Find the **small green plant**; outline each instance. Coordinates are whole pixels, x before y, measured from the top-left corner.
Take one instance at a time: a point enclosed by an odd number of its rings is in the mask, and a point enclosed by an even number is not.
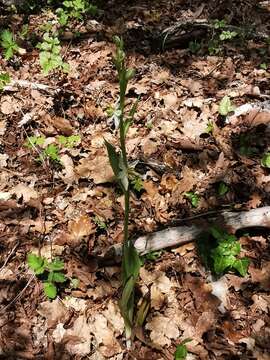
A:
[[[59,164],[60,160],[59,153],[59,149],[57,145],[53,144],[49,144],[43,151],[40,155],[38,159],[39,161],[43,161],[46,159],[48,159],[54,162],[58,162]]]
[[[229,192],[229,187],[226,183],[222,182],[220,182],[218,186],[218,194],[219,196],[223,196],[227,193]]]
[[[266,70],[268,69],[268,67],[267,63],[261,63],[260,66],[261,69]]]
[[[159,258],[160,258],[163,253],[163,251],[161,250],[159,251],[153,251],[144,255],[143,258],[144,259],[148,261],[155,261]]]
[[[183,341],[178,345],[177,346],[174,356],[174,359],[177,360],[182,360],[186,359],[188,352],[186,345],[188,342],[192,341],[192,339],[186,339]]]
[[[198,249],[200,254],[206,265],[217,275],[221,275],[228,271],[236,271],[242,276],[246,276],[249,264],[249,259],[245,257],[239,257],[241,250],[241,245],[235,235],[230,234],[226,231],[216,226],[212,226],[209,231],[198,243]]]
[[[191,205],[196,208],[198,206],[199,202],[199,196],[195,193],[191,191],[189,192],[187,192],[184,194],[186,198],[190,201]]]
[[[3,49],[4,58],[7,60],[11,59],[14,55],[14,54],[18,52],[20,48],[19,47],[17,44],[11,31],[10,31],[6,29],[2,31],[0,35],[0,42],[1,46]]]
[[[122,261],[122,293],[119,305],[124,320],[127,343],[128,347],[133,336],[134,316],[135,286],[141,265],[141,261],[132,241],[129,237],[128,225],[129,221],[130,203],[130,192],[129,169],[125,141],[129,127],[132,122],[134,114],[136,110],[137,103],[136,101],[126,116],[126,108],[125,100],[127,85],[129,81],[134,75],[134,70],[125,67],[125,56],[123,40],[116,36],[114,39],[116,46],[116,53],[114,59],[114,63],[117,70],[120,90],[120,96],[118,110],[118,119],[120,138],[120,152],[118,152],[114,146],[105,140],[110,163],[116,178],[124,194],[125,203],[124,230],[124,240],[122,250],[123,254]]]
[[[266,152],[263,156],[261,160],[261,164],[263,167],[270,168],[270,152]]]
[[[51,36],[47,33],[45,33],[43,37],[43,42],[38,44],[37,46],[40,50],[39,58],[40,62],[40,65],[44,74],[46,75],[50,72],[56,69],[59,69],[65,71],[63,72],[68,72],[69,68],[69,65],[62,60],[60,42],[57,36]]]
[[[213,21],[214,28],[217,29],[223,29],[226,25],[226,21],[224,19],[220,20],[216,19]]]
[[[232,104],[230,99],[227,95],[223,97],[219,105],[219,114],[223,116],[226,116],[231,112],[235,110],[235,106]]]
[[[81,139],[80,135],[72,135],[67,137],[62,135],[59,135],[57,139],[58,143],[62,145],[64,147],[68,148],[72,148],[76,146],[80,143]]]
[[[9,74],[5,72],[1,72],[3,73],[0,73],[0,91],[3,90],[6,85],[10,83],[11,79]]]
[[[27,256],[27,263],[30,269],[38,276],[42,277],[43,281],[43,286],[45,295],[50,299],[56,298],[57,294],[57,285],[61,283],[66,283],[67,279],[63,272],[64,268],[64,262],[56,258],[49,262],[46,258],[36,255],[30,252]]]
[[[70,19],[73,19],[82,20],[84,15],[87,14],[96,15],[98,11],[97,7],[89,2],[88,0],[65,0],[67,1],[63,1],[63,7],[57,9],[58,20],[60,25],[63,26],[67,25]]]
[[[40,153],[36,161],[43,162],[47,159],[51,160],[51,161],[60,163],[59,149],[57,145],[55,144],[51,144],[47,145],[45,149],[39,149],[44,145],[45,141],[45,137],[43,136],[30,136],[24,144],[27,148],[36,150]]]
[[[205,131],[206,133],[211,134],[212,133],[214,129],[214,125],[212,121],[208,121],[206,130]]]
[[[219,36],[219,38],[221,41],[230,40],[236,37],[239,34],[235,31],[222,31],[222,32]]]
[[[225,29],[227,25],[226,21],[224,19],[222,20],[214,20],[213,25],[213,29],[211,39],[209,40],[208,49],[210,55],[216,55],[220,53],[222,51],[223,47],[223,43],[226,41],[230,41],[234,39],[236,37],[240,35],[237,31],[225,30]]]
[[[96,215],[93,220],[96,225],[97,225],[99,229],[104,230],[105,230],[107,229],[107,225],[102,218]]]
[[[31,136],[27,138],[27,140],[24,144],[27,148],[32,149],[36,147],[34,146],[42,146],[45,142],[45,137],[43,136]]]
[[[196,54],[200,49],[201,47],[200,43],[199,43],[195,40],[196,41],[191,41],[189,42],[189,46],[188,46],[190,51],[192,54]]]

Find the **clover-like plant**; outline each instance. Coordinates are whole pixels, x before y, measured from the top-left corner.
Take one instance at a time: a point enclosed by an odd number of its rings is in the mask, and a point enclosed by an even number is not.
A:
[[[123,255],[122,260],[122,294],[119,303],[120,310],[124,320],[127,343],[129,345],[132,338],[132,331],[134,323],[134,308],[135,286],[141,265],[141,261],[132,241],[129,236],[128,228],[130,207],[130,190],[129,167],[125,142],[127,133],[136,111],[137,100],[133,105],[130,111],[126,113],[126,109],[125,98],[128,81],[133,77],[135,73],[133,69],[125,67],[125,56],[123,40],[115,36],[116,52],[114,59],[114,63],[117,70],[120,89],[120,96],[118,104],[118,119],[120,147],[119,153],[112,144],[105,140],[110,163],[116,178],[124,194],[125,201],[124,230],[124,240],[122,250]]]
[[[3,73],[0,73],[0,91],[3,90],[6,85],[10,83],[11,79],[9,74],[5,72],[1,72]]]
[[[11,31],[7,29],[6,29],[2,31],[0,35],[0,42],[1,46],[3,49],[4,58],[7,60],[11,59],[14,55],[16,53],[20,50],[20,49],[14,38],[14,37]]]
[[[69,65],[63,61],[61,54],[61,49],[60,42],[57,36],[56,35],[52,36],[51,37],[49,33],[45,33],[43,37],[43,41],[36,46],[40,49],[39,59],[42,70],[45,75],[54,70],[57,69],[63,70],[64,72],[68,72],[69,68]]]
[[[198,249],[201,256],[207,266],[211,269],[213,273],[219,276],[229,271],[235,271],[242,276],[246,275],[248,270],[249,262],[249,258],[239,256],[242,250],[241,245],[236,236],[216,226],[212,226],[209,230],[209,233],[207,234],[198,241]]]
[[[38,256],[30,252],[27,256],[27,263],[30,269],[34,272],[36,276],[39,276],[43,278],[43,286],[45,295],[50,299],[54,299],[57,295],[57,284],[61,283],[65,283],[67,280],[66,276],[63,274],[64,266],[64,262],[56,258],[50,262],[45,258],[41,256]]]

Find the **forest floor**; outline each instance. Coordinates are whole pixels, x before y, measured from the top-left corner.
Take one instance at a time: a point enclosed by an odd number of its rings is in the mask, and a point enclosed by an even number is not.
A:
[[[57,71],[44,76],[39,65],[39,52],[35,45],[42,36],[42,28],[55,19],[55,14],[46,11],[29,16],[4,14],[0,18],[2,28],[9,27],[16,35],[27,23],[29,36],[20,40],[21,52],[8,61],[0,56],[0,71],[9,73],[12,81],[0,94],[0,313],[0,359],[118,359],[173,359],[177,345],[187,338],[188,359],[270,359],[270,262],[269,231],[256,229],[237,233],[242,248],[240,256],[250,259],[247,274],[242,276],[232,270],[216,278],[202,261],[194,242],[145,256],[136,291],[136,300],[149,299],[150,308],[143,327],[135,338],[131,349],[127,351],[124,334],[124,325],[118,306],[121,282],[121,268],[117,259],[106,264],[100,260],[112,245],[121,243],[123,239],[123,196],[114,182],[104,143],[104,138],[116,145],[117,134],[111,114],[120,92],[112,59],[115,49],[112,38],[116,33],[125,39],[128,66],[136,69],[136,75],[129,83],[127,93],[128,105],[139,97],[138,108],[127,136],[128,160],[135,162],[140,178],[134,184],[131,199],[130,234],[134,237],[168,227],[187,217],[220,210],[245,211],[270,205],[270,165],[261,162],[270,145],[269,116],[270,86],[270,45],[254,39],[219,42],[220,50],[210,56],[207,39],[196,39],[202,46],[194,49],[189,43],[159,51],[151,44],[155,34],[181,20],[229,18],[231,24],[242,26],[245,21],[256,25],[255,29],[269,35],[270,8],[251,7],[252,1],[239,1],[237,6],[227,9],[222,1],[211,1],[207,4],[197,1],[137,1],[133,3],[110,1],[101,9],[105,11],[97,18],[74,23],[61,36],[62,55],[70,68],[67,74]],[[59,285],[57,299],[49,300],[43,292],[42,276],[38,278],[28,269],[27,253],[40,254],[48,259],[59,257],[64,261],[66,277],[72,280]],[[247,104],[264,104],[266,110],[249,121],[247,115],[236,115],[228,120],[219,114],[221,100],[227,95],[235,107]],[[57,152],[55,161],[49,158],[37,159],[50,144],[56,144]],[[30,148],[29,137],[45,137],[45,142]],[[71,135],[78,135],[70,145],[64,141]],[[81,33],[81,37],[73,37],[74,30]],[[18,79],[27,81],[18,87]]]

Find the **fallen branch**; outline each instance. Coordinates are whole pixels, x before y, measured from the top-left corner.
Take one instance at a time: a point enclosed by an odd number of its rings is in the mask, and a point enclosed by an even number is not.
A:
[[[44,84],[37,83],[31,82],[27,80],[20,80],[12,79],[8,85],[4,86],[3,91],[9,91],[13,92],[17,91],[21,88],[30,88],[34,90],[40,90],[45,91],[49,93],[56,93],[61,89],[56,89],[48,85]]]
[[[221,227],[226,229],[231,233],[235,233],[237,230],[252,227],[261,227],[270,228],[270,206],[268,206],[248,211],[234,212],[224,211],[212,217],[207,221],[197,224],[193,224],[189,226],[178,226],[159,231],[142,236],[136,239],[134,245],[140,255],[143,255],[148,253],[166,248],[182,245],[196,240],[200,234],[211,226],[211,223],[215,223]],[[106,255],[106,258],[112,258],[112,256],[121,257],[121,247],[114,245]]]
[[[215,27],[213,23],[207,21],[207,19],[192,19],[190,20],[185,20],[180,21],[169,27],[163,30],[154,41],[154,45],[163,50],[170,48],[187,46],[190,41],[199,39],[205,37],[207,33],[215,31]],[[251,39],[259,41],[265,41],[268,39],[269,35],[266,33],[256,31],[254,28],[240,27],[228,24],[225,24],[222,30],[227,31],[234,31],[242,36],[247,39]]]

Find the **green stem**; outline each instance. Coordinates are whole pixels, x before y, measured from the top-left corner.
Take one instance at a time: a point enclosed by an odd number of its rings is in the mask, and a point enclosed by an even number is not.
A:
[[[129,205],[130,207],[129,200],[129,187],[125,193],[125,210],[124,208],[125,213],[124,222],[124,243],[127,245],[129,241],[128,227],[129,221]]]

